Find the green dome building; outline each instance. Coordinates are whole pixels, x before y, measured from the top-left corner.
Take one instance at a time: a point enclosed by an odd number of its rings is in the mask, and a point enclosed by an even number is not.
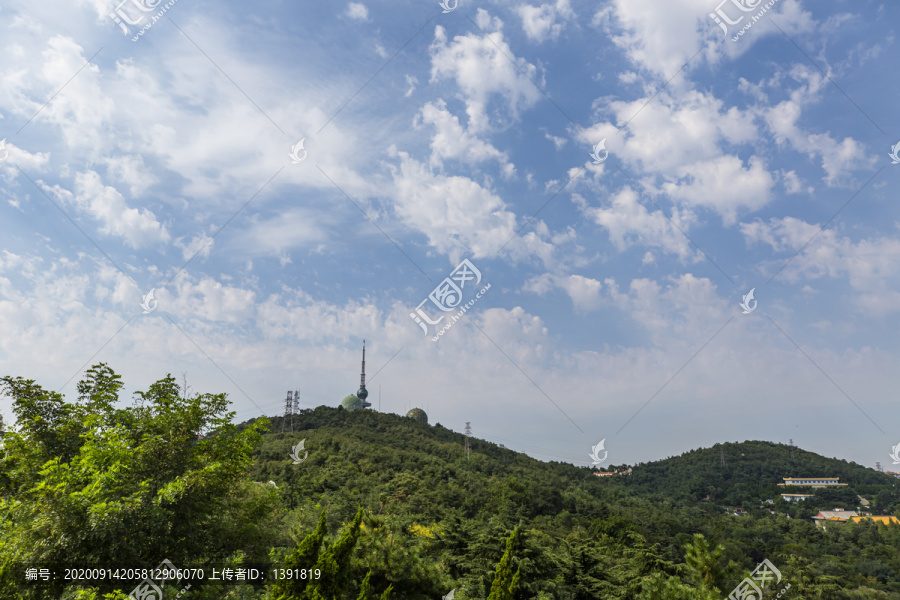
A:
[[[406,415],[406,417],[411,418],[419,422],[428,425],[428,419],[427,415],[423,409],[417,408],[412,408]]]
[[[359,410],[363,409],[363,405],[361,400],[355,395],[349,395],[342,400],[341,405],[345,410]]]

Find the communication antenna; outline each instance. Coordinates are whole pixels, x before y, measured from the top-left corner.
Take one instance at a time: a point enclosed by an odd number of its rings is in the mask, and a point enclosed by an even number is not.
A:
[[[379,412],[381,412],[381,385],[379,385]]]
[[[286,431],[285,430],[285,425],[290,417],[291,423],[291,432],[293,432],[292,422],[293,406],[293,394],[291,391],[287,391],[287,396],[285,402],[285,408],[283,421],[282,426],[282,432]]]
[[[724,447],[720,447],[720,462],[722,467],[725,468],[727,465],[726,460],[724,454]]]
[[[293,403],[293,414],[298,415],[300,414],[299,403],[299,391],[295,390],[294,392]]]
[[[465,433],[465,449],[467,461],[469,459],[470,451],[470,443],[469,439],[471,434],[470,422],[466,422]]]
[[[883,470],[880,462],[876,462],[875,466],[875,470],[879,472],[882,472]]]

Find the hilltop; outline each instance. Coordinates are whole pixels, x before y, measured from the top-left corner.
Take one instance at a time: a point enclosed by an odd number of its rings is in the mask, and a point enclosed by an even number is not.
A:
[[[765,557],[797,576],[811,590],[831,586],[890,590],[896,595],[864,597],[900,598],[899,526],[887,534],[892,551],[884,552],[841,538],[837,556],[825,557],[823,537],[842,536],[871,525],[849,525],[845,532],[818,531],[810,518],[819,510],[834,508],[836,501],[855,509],[857,493],[867,498],[875,514],[900,514],[897,480],[859,465],[771,442],[726,443],[653,462],[632,465],[632,475],[600,478],[587,468],[554,462],[543,462],[483,440],[470,439],[471,457],[466,460],[464,435],[396,415],[318,407],[293,417],[294,433],[281,433],[281,417],[271,418],[271,433],[264,434],[251,475],[256,481],[274,481],[289,507],[305,515],[304,526],[311,527],[317,507],[326,506],[330,515],[347,522],[359,505],[377,515],[389,515],[432,542],[419,558],[433,557],[455,584],[469,577],[486,585],[491,575],[488,565],[500,558],[502,547],[485,548],[484,538],[498,538],[518,525],[526,530],[543,561],[532,560],[529,573],[535,593],[546,589],[559,571],[550,565],[571,561],[577,547],[594,554],[593,566],[582,571],[586,589],[605,589],[614,597],[628,597],[628,585],[611,573],[642,573],[627,556],[643,555],[661,570],[676,573],[684,563],[685,547],[697,532],[724,547],[722,580],[735,583]],[[850,484],[840,490],[816,490],[814,498],[796,505],[782,501],[778,483],[791,476],[829,476]],[[303,464],[294,466],[288,456],[292,446],[304,439],[309,456]],[[748,517],[725,515],[725,507],[746,506]],[[473,553],[491,560],[473,561]]]
[[[442,597],[455,588],[456,600],[720,600],[766,559],[782,576],[762,599],[790,590],[795,598],[900,600],[900,526],[864,521],[817,527],[809,517],[864,494],[874,513],[893,514],[900,509],[896,480],[858,465],[763,441],[726,444],[632,467],[630,474],[599,478],[589,468],[543,461],[474,438],[467,458],[464,436],[435,423],[370,411],[322,407],[293,416],[293,431],[283,432],[282,418],[256,419],[235,426],[225,394],[185,394],[170,375],[137,393],[134,405],[122,408],[118,396],[125,383],[103,362],[87,370],[75,402],[21,377],[0,377],[0,390],[12,399],[16,422],[3,436],[4,459],[0,467],[0,597],[123,600],[138,582],[106,579],[88,582],[22,580],[22,565],[87,567],[154,566],[164,558],[181,568],[236,568],[246,564],[323,572],[322,580],[262,581],[237,585],[197,580],[190,597],[200,600],[419,600]],[[781,500],[777,483],[787,476],[839,477],[849,485],[839,490],[815,490],[813,497],[793,505]],[[748,515],[725,514],[725,507],[741,503]]]

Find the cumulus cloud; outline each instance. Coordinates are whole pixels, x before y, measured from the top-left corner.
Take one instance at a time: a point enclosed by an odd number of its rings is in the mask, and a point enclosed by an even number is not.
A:
[[[543,295],[555,288],[562,289],[568,295],[577,311],[586,312],[596,310],[602,306],[604,298],[600,295],[604,285],[596,279],[574,274],[566,275],[561,275],[553,273],[545,273],[531,279],[523,286],[523,290]]]
[[[648,105],[645,100],[611,103],[610,108],[620,123],[630,120],[627,132],[619,134],[611,123],[601,122],[582,132],[581,139],[587,143],[608,136],[607,148],[636,171],[653,177],[644,182],[653,189],[653,183],[658,181],[658,190],[691,206],[702,206],[719,214],[727,226],[736,223],[739,213],[758,210],[773,200],[772,190],[776,180],[759,157],[752,155],[746,163],[740,157],[724,152],[721,146],[746,144],[758,139],[753,113],[728,106],[709,93],[690,91],[682,94],[676,99],[664,94]]]
[[[165,226],[157,220],[153,212],[145,208],[130,208],[122,195],[113,187],[104,185],[99,174],[91,170],[75,175],[75,194],[57,185],[53,186],[42,184],[43,189],[52,194],[67,204],[99,221],[101,233],[120,238],[135,249],[142,248],[169,241],[170,236]]]
[[[777,142],[781,144],[789,144],[798,151],[806,154],[811,158],[818,158],[825,173],[824,181],[829,186],[851,187],[855,185],[851,175],[854,170],[871,167],[877,162],[877,157],[868,157],[862,143],[850,137],[838,141],[829,133],[813,133],[803,129],[799,124],[804,107],[816,102],[820,97],[822,88],[828,84],[828,80],[821,73],[805,65],[796,65],[789,71],[789,77],[800,84],[790,94],[790,99],[781,102],[769,108],[761,110],[766,124]],[[784,85],[773,80],[772,85]]]
[[[445,160],[454,159],[472,164],[476,164],[489,160],[497,161],[501,167],[501,171],[508,177],[515,173],[515,168],[508,160],[505,153],[499,151],[492,145],[471,134],[462,127],[457,117],[449,112],[443,100],[439,100],[435,103],[427,103],[420,112],[421,121],[434,127],[435,133],[431,141],[431,154],[430,165],[434,168],[442,167]]]
[[[361,3],[356,3],[350,2],[345,13],[350,18],[356,20],[364,21],[368,20],[368,10],[366,6]]]
[[[469,253],[476,258],[496,253],[506,241],[513,237],[516,230],[516,217],[499,196],[468,178],[457,176],[434,175],[422,164],[401,151],[399,167],[392,167],[394,209],[405,224],[426,235],[430,244],[443,254],[448,254],[453,264]]]
[[[630,188],[624,188],[613,196],[609,205],[597,207],[587,206],[583,208],[584,214],[606,230],[613,245],[621,252],[633,245],[657,248],[679,257],[684,262],[699,260],[699,255],[691,249],[689,242],[685,236],[675,225],[687,232],[694,219],[693,214],[685,210],[674,210],[671,220],[658,210],[651,211],[639,202],[639,195]]]
[[[819,226],[791,217],[742,224],[741,229],[748,244],[761,243],[768,245],[775,251],[788,253],[792,258],[779,276],[790,282],[811,281],[821,278],[846,278],[849,284],[858,294],[858,308],[880,316],[900,310],[900,305],[890,302],[898,294],[897,283],[900,272],[900,238],[885,236],[875,236],[855,241],[833,229],[820,230]],[[772,261],[773,265],[782,266],[778,263]],[[800,249],[799,255],[792,255]]]
[[[549,38],[556,39],[564,29],[564,21],[575,17],[568,0],[558,0],[553,4],[545,4],[534,6],[526,4],[519,6],[514,9],[522,20],[522,27],[527,37],[533,41],[542,42]]]
[[[517,58],[505,40],[501,30],[502,22],[497,18],[492,19],[484,9],[478,9],[478,23],[486,28],[494,28],[493,32],[459,35],[449,40],[445,29],[439,25],[435,30],[435,37],[430,49],[432,58],[431,81],[434,82],[449,78],[454,80],[466,104],[469,130],[475,132],[488,129],[492,118],[504,121],[517,120],[521,111],[534,105],[542,95],[532,82],[542,85],[542,78],[538,76],[538,68],[521,58]],[[497,100],[491,112],[490,102],[492,98]]]

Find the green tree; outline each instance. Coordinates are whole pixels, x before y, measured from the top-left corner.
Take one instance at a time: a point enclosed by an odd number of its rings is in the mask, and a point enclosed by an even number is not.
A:
[[[496,568],[495,574],[487,600],[512,600],[518,588],[520,580],[520,570],[518,567],[513,575],[512,571],[514,551],[515,551],[518,534],[518,527],[513,530],[506,542],[506,549],[501,559]]]
[[[266,556],[265,527],[272,525],[259,516],[272,513],[278,494],[256,487],[245,478],[265,420],[236,433],[225,395],[199,394],[192,398],[181,398],[171,375],[153,384],[147,392],[138,392],[143,406],[116,409],[121,382],[112,370],[102,363],[91,368],[78,386],[79,400],[68,404],[61,395],[44,391],[31,380],[9,377],[0,378],[0,386],[13,400],[17,429],[3,438],[8,454],[0,490],[0,513],[7,517],[0,522],[0,597],[30,597],[37,593],[33,588],[22,589],[12,565],[37,564],[76,565],[80,567],[137,566],[155,567],[165,557],[180,566],[206,561],[223,561],[240,549],[256,560]],[[112,580],[96,587],[100,593],[112,592],[118,586]],[[59,579],[50,593],[60,596],[63,583]],[[202,431],[215,433],[198,441]]]
[[[323,509],[316,527],[284,561],[284,568],[292,573],[299,569],[309,570],[313,565],[317,565],[322,544],[327,533],[326,511]],[[273,594],[276,600],[292,600],[301,598],[310,580],[306,578],[294,577],[279,577],[273,587]]]
[[[707,539],[701,534],[695,534],[691,543],[685,546],[686,573],[688,580],[698,588],[701,592],[719,595],[725,576],[725,571],[721,564],[724,547],[717,545],[713,550]]]

